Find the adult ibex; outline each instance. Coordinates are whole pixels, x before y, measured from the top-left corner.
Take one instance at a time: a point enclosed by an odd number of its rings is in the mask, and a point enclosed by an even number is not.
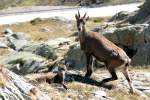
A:
[[[104,35],[96,32],[88,31],[88,29],[86,27],[86,21],[90,18],[88,17],[90,16],[86,17],[86,12],[82,18],[78,10],[78,14],[75,15],[76,20],[77,24],[78,33],[81,49],[85,52],[87,63],[87,71],[85,76],[88,77],[90,77],[92,73],[92,69],[90,65],[92,62],[92,56],[93,56],[98,60],[104,62],[108,70],[112,76],[111,78],[107,78],[102,80],[102,82],[107,82],[111,81],[116,80],[118,79],[115,69],[119,67],[123,68],[123,70],[122,71],[128,82],[130,87],[130,92],[134,93],[133,92],[133,88],[130,77],[129,78],[128,71],[128,67],[130,64],[131,60],[124,51],[124,50],[120,48],[103,36]]]

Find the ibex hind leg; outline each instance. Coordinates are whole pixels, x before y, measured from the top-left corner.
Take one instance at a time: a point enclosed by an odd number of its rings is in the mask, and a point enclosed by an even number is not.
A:
[[[92,55],[88,53],[86,53],[86,61],[87,71],[85,75],[85,77],[90,77],[93,71],[93,68],[91,67],[92,61]]]
[[[126,78],[128,82],[130,88],[130,92],[133,93],[134,93],[134,90],[131,79],[130,79],[128,71],[128,65],[125,65],[125,67],[122,72]]]
[[[103,83],[116,80],[119,78],[117,77],[115,69],[111,69],[114,67],[108,67],[108,71],[109,71],[112,77],[110,78],[103,79],[102,82]]]

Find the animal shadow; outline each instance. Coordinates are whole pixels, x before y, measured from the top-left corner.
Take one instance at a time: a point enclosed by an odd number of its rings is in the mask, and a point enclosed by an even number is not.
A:
[[[67,72],[65,80],[67,82],[78,81],[76,82],[86,83],[87,84],[96,86],[101,87],[108,89],[112,89],[113,87],[113,85],[104,83],[100,82],[102,81],[99,82],[90,78],[83,76],[75,74],[68,74]]]

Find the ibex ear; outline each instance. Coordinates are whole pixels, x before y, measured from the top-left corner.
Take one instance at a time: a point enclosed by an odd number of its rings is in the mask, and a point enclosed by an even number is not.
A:
[[[75,14],[76,21],[77,20],[79,19],[77,14]]]
[[[89,15],[85,20],[87,20],[85,21],[89,20]]]

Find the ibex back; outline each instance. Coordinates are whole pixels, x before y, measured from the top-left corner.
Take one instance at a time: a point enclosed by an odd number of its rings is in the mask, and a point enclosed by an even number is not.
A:
[[[78,34],[80,42],[81,49],[85,52],[86,56],[87,64],[87,71],[85,76],[88,77],[90,77],[92,73],[91,62],[92,64],[92,56],[93,56],[98,60],[104,62],[108,70],[112,76],[111,78],[107,78],[102,80],[102,82],[107,82],[111,81],[116,80],[118,79],[115,69],[121,66],[122,66],[123,70],[122,71],[128,82],[130,87],[130,90],[133,94],[133,87],[130,78],[128,74],[128,67],[130,64],[131,60],[124,51],[124,50],[120,48],[103,36],[104,35],[96,32],[94,32],[88,31],[86,27],[86,22],[89,18],[90,17],[86,17],[86,12],[82,18],[78,10],[78,14],[75,15],[76,20],[77,24]]]

